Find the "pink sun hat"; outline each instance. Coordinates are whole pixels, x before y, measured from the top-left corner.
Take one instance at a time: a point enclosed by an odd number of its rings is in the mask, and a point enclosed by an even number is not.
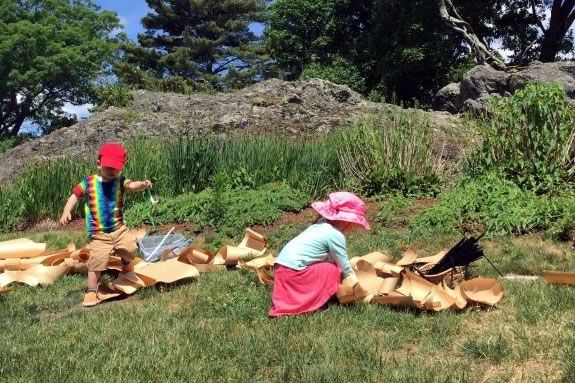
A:
[[[370,226],[365,216],[365,203],[358,197],[355,194],[347,192],[335,192],[329,194],[327,201],[323,201],[313,202],[310,206],[320,214],[320,215],[329,220],[334,220],[350,222],[358,225],[369,231]]]

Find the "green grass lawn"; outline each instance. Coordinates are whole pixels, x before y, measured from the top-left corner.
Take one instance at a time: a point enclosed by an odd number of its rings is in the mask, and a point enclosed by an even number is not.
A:
[[[412,382],[575,382],[574,329],[575,287],[551,286],[540,280],[535,282],[502,281],[505,296],[497,307],[488,311],[470,310],[462,312],[421,313],[376,305],[332,306],[327,311],[312,315],[275,319],[267,318],[271,289],[258,284],[255,274],[242,270],[204,274],[191,283],[142,289],[130,298],[87,309],[80,306],[85,280],[81,275],[69,275],[44,288],[18,285],[10,293],[0,296],[0,382],[73,382],[95,381],[118,382]],[[544,269],[575,270],[575,257],[570,246],[543,240],[535,235],[482,241],[487,254],[503,273],[526,273],[538,275]],[[410,242],[421,255],[429,255],[456,242],[459,238],[440,236],[409,241],[404,230],[375,227],[369,234],[356,233],[348,239],[351,256],[381,249],[397,255]],[[79,247],[86,241],[82,232],[30,233],[29,238],[47,242],[51,248],[62,247],[72,239]],[[286,224],[268,235],[273,248],[277,249],[304,226]],[[472,274],[495,277],[496,273],[485,260],[479,260],[472,269]],[[3,235],[0,241],[15,237]]]

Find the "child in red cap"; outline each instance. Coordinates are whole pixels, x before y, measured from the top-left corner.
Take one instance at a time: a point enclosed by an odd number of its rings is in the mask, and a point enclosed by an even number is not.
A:
[[[368,231],[370,227],[365,215],[365,203],[357,196],[348,192],[336,192],[330,194],[327,201],[315,202],[310,206],[322,217],[316,223],[310,226],[287,244],[280,252],[275,262],[274,281],[272,297],[272,306],[268,314],[272,317],[300,314],[317,310],[324,306],[337,291],[342,277],[347,278],[354,287],[359,282],[349,262],[346,246],[346,234],[357,226]]]
[[[83,303],[84,306],[93,306],[101,302],[98,296],[98,283],[101,271],[106,269],[110,256],[114,254],[122,258],[122,273],[133,271],[131,262],[137,249],[136,239],[124,224],[123,211],[124,191],[137,192],[152,187],[151,181],[132,181],[120,175],[127,159],[126,150],[119,144],[110,143],[102,146],[99,151],[97,165],[100,173],[85,178],[74,188],[64,208],[60,221],[63,226],[71,220],[71,212],[80,200],[84,198],[84,206],[87,230],[91,240],[88,246],[90,256],[87,262],[88,272],[87,288]]]

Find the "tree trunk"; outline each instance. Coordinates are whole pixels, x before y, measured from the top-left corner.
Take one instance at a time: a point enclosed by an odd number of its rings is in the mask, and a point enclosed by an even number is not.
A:
[[[8,131],[9,135],[14,136],[16,136],[19,132],[25,120],[25,116],[22,114],[17,117],[11,129],[9,130]]]
[[[487,48],[487,47],[475,33],[470,24],[463,20],[450,0],[436,0],[440,16],[445,23],[452,29],[460,34],[469,45],[478,64],[488,64],[496,69],[505,69],[506,65],[503,61]]]
[[[572,25],[575,19],[575,0],[554,0],[551,11],[551,17],[549,27],[545,30],[541,46],[541,50],[539,59],[544,62],[551,62],[555,61],[560,50],[562,42]]]

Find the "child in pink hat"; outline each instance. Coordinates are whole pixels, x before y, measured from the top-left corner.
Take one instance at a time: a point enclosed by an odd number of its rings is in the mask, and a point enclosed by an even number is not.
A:
[[[293,315],[319,310],[337,292],[342,276],[349,279],[352,283],[357,283],[357,279],[348,259],[345,235],[357,226],[367,230],[371,227],[365,217],[365,203],[357,196],[348,192],[336,192],[330,194],[328,200],[323,202],[314,202],[311,206],[321,216],[319,220],[290,241],[280,252],[275,263],[274,282],[272,297],[272,306],[269,312],[270,317],[286,315]]]

